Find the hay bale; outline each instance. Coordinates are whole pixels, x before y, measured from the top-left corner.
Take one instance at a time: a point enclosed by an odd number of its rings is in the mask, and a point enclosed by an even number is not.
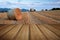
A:
[[[13,20],[17,19],[15,20],[21,20],[22,18],[22,14],[20,9],[18,8],[14,8],[16,9],[9,10],[8,13],[8,18]]]

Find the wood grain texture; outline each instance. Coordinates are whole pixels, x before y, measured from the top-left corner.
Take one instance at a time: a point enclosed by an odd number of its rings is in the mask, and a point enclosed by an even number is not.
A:
[[[59,28],[60,28],[60,27],[59,27],[55,25],[56,27],[58,28],[55,28],[53,25],[49,24],[51,25],[45,24],[19,24],[15,25],[5,25],[5,28],[2,28],[0,31],[0,40],[60,40],[60,30],[58,29],[56,29]],[[58,23],[57,25],[59,25]]]
[[[23,15],[22,20],[18,21],[14,20],[7,20],[9,19],[5,20],[7,19],[2,20],[1,18],[0,23],[0,40],[60,40],[60,13],[59,15],[60,11],[49,11],[51,12],[47,11],[49,12],[45,11],[43,12],[22,12],[22,17]],[[56,19],[55,17],[56,15]],[[55,16],[52,16],[53,15]],[[2,16],[2,18],[3,18],[3,17]]]

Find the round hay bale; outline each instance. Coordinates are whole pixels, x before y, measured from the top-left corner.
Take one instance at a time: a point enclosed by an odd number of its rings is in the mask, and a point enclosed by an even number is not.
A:
[[[22,14],[20,9],[18,8],[14,8],[16,9],[9,10],[8,13],[8,18],[12,20],[16,20],[15,19],[17,20],[21,20],[22,18]]]

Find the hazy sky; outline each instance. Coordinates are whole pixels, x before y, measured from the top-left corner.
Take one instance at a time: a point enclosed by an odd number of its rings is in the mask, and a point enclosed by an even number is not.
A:
[[[45,9],[49,9],[55,7],[60,7],[60,0],[0,0],[0,7],[3,8],[17,8],[17,7],[22,9],[23,8],[27,9],[32,8],[34,8],[38,10]]]

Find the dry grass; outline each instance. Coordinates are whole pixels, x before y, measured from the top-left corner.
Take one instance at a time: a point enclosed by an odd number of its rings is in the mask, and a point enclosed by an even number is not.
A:
[[[7,13],[0,13],[0,19],[3,19],[8,18],[7,15]]]
[[[20,22],[20,23],[29,23],[29,20],[33,20],[34,21],[36,20],[37,17],[37,20],[41,20],[37,22],[40,22],[41,21],[42,22],[51,24],[52,23],[53,24],[57,23],[57,24],[59,23],[60,24],[60,10],[56,10],[56,11],[43,11],[43,12],[22,12],[22,19],[20,21],[17,21],[18,24]],[[0,20],[1,20],[1,22],[4,22],[1,19],[5,19],[5,21],[7,21],[6,19],[8,19],[8,17],[7,17],[7,13],[0,13]],[[14,20],[10,20],[8,21],[8,25],[9,23],[16,22]],[[33,18],[35,16],[36,18]],[[32,19],[35,19],[35,20]],[[30,14],[28,15],[28,14]],[[29,16],[29,15],[31,15]],[[33,16],[32,16],[33,15]],[[31,16],[31,17],[30,16]],[[31,22],[32,22],[32,21]]]

